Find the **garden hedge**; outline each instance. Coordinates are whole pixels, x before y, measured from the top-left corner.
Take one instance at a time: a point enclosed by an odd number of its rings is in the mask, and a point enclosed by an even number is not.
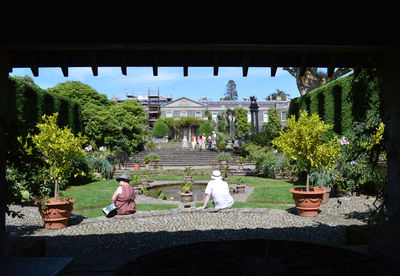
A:
[[[8,120],[7,124],[8,134],[10,142],[15,140],[17,136],[26,136],[28,132],[34,130],[37,123],[41,122],[43,114],[50,115],[56,112],[59,112],[58,123],[60,127],[68,126],[75,134],[82,131],[81,107],[78,103],[56,94],[48,92],[22,79],[9,77],[9,83],[7,92],[8,96],[7,116]]]
[[[342,135],[351,127],[352,123],[356,121],[360,122],[365,120],[369,110],[374,110],[380,112],[382,119],[383,104],[380,100],[382,91],[380,78],[375,71],[362,71],[356,79],[353,74],[340,78],[312,91],[301,97],[292,99],[289,108],[289,116],[295,115],[297,119],[301,110],[306,110],[310,113],[317,113],[326,123],[334,125],[334,131],[338,134]]]

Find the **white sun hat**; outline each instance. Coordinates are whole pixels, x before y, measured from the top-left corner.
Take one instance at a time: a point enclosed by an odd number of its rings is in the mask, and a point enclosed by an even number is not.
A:
[[[218,170],[216,170],[212,172],[212,174],[211,178],[216,179],[220,179],[221,177],[221,172]]]

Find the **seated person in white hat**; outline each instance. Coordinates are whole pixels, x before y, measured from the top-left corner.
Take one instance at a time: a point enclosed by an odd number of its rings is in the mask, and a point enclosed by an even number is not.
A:
[[[215,172],[214,170],[211,178],[215,179],[209,182],[205,190],[205,194],[204,203],[202,207],[198,207],[197,209],[205,209],[208,202],[212,195],[214,207],[217,209],[224,209],[232,207],[234,201],[232,197],[229,192],[229,187],[226,182],[222,180],[221,172],[217,170]]]

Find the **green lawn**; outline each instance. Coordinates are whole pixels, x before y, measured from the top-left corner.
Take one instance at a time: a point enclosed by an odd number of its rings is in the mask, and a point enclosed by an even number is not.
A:
[[[247,202],[235,202],[232,208],[261,208],[286,209],[289,207],[281,204],[293,204],[292,194],[288,191],[294,185],[285,181],[254,177],[241,177],[244,184],[254,187],[254,191],[249,197]],[[104,215],[100,210],[111,203],[111,198],[118,184],[115,180],[105,180],[91,183],[79,186],[72,186],[67,189],[65,195],[74,198],[78,201],[74,205],[74,209],[73,213],[88,217],[95,217]],[[165,210],[179,208],[174,204],[138,204],[136,207],[137,211],[158,210]],[[157,180],[181,180],[182,176],[162,176]],[[231,177],[231,183],[239,183],[239,177]],[[196,206],[202,206],[202,203],[196,203]],[[207,207],[213,207],[210,202]]]
[[[247,201],[257,203],[277,203],[292,204],[293,202],[292,195],[289,191],[294,185],[286,181],[281,180],[277,180],[265,178],[255,177],[242,177],[244,184],[249,185],[254,187],[253,193],[248,197]],[[239,183],[238,178],[232,178],[233,183]]]

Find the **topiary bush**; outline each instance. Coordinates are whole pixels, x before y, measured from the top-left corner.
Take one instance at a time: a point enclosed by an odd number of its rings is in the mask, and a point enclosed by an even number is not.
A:
[[[152,131],[152,135],[155,137],[163,137],[168,135],[169,133],[169,129],[168,125],[163,122],[158,122],[154,124]]]

